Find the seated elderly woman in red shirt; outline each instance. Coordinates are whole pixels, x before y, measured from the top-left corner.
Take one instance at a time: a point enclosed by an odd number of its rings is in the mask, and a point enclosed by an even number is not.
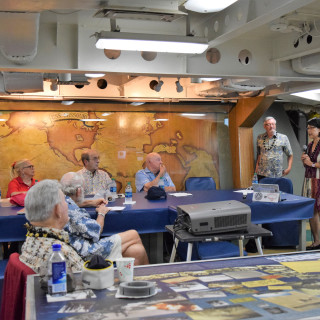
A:
[[[9,183],[8,187],[8,191],[6,197],[9,198],[18,194],[26,194],[29,189],[37,182],[34,178],[34,167],[31,162],[27,159],[23,159],[15,162],[12,165],[10,174],[13,179]]]

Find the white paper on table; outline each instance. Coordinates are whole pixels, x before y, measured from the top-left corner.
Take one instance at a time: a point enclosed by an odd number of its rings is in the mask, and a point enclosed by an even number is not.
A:
[[[48,303],[53,302],[62,301],[79,300],[91,298],[96,298],[96,296],[92,290],[90,289],[84,289],[86,290],[81,290],[68,293],[66,295],[62,296],[57,296],[57,297],[46,294],[47,301]]]
[[[192,195],[191,193],[190,193],[180,192],[182,193],[170,193],[168,194],[176,197],[193,196]]]
[[[253,190],[248,189],[244,189],[242,190],[235,190],[234,192],[242,193],[246,192],[244,193],[250,194],[248,193],[253,193]]]
[[[126,205],[132,205],[136,203],[136,201],[127,202],[125,200],[123,204]]]
[[[125,209],[125,207],[123,206],[115,206],[111,207],[107,207],[111,210],[109,211],[121,211]]]

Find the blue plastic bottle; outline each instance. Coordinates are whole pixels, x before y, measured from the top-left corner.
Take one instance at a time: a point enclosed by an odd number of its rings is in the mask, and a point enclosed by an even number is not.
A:
[[[125,202],[127,203],[131,203],[132,201],[132,189],[131,184],[129,181],[125,189]]]

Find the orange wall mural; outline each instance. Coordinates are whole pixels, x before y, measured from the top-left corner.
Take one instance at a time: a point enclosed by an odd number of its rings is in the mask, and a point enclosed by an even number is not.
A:
[[[191,176],[210,176],[214,178],[219,189],[219,164],[216,119],[214,112],[205,119],[195,119],[184,117],[179,113],[123,112],[114,112],[105,117],[102,112],[25,112],[19,111],[1,115],[7,120],[0,123],[0,150],[1,154],[0,173],[0,185],[3,198],[6,193],[8,184],[10,180],[10,167],[14,161],[25,158],[30,159],[35,166],[35,178],[39,180],[48,179],[60,179],[63,174],[69,171],[77,171],[82,168],[81,153],[87,149],[96,149],[100,154],[100,168],[116,179],[119,191],[124,192],[125,185],[129,180],[134,187],[135,173],[143,167],[145,155],[153,151],[160,153],[169,173],[178,190],[184,190],[185,179]],[[89,121],[89,119],[101,119],[101,121]],[[157,118],[169,120],[160,122]]]

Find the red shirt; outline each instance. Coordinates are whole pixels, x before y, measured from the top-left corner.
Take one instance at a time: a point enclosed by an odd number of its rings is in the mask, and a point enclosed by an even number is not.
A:
[[[26,185],[21,178],[22,177],[19,177],[12,179],[9,183],[8,187],[8,191],[6,197],[9,198],[13,192],[21,192],[28,191],[34,184],[35,186],[36,181],[32,178],[30,186]]]

